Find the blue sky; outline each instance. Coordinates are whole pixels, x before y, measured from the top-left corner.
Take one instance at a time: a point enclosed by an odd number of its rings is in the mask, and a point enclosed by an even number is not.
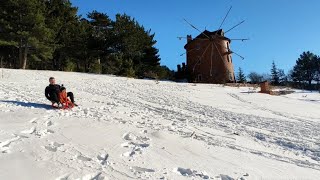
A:
[[[176,38],[179,36],[185,36],[190,34],[194,37],[198,35],[198,31],[193,29],[182,20],[185,18],[190,22],[201,30],[215,30],[218,28],[230,6],[233,7],[229,15],[222,28],[226,30],[230,28],[245,19],[245,23],[230,32],[226,35],[230,38],[251,38],[247,42],[235,41],[231,42],[231,49],[236,52],[245,57],[245,61],[233,54],[233,60],[236,72],[239,66],[247,73],[254,71],[262,73],[269,73],[273,59],[277,66],[286,72],[292,68],[301,53],[308,50],[316,54],[320,55],[320,22],[319,18],[320,0],[209,0],[141,0],[71,0],[72,3],[79,8],[79,14],[84,16],[93,10],[106,13],[112,18],[118,13],[125,13],[133,17],[146,28],[151,30],[156,34],[155,39],[158,41],[156,46],[159,50],[162,65],[166,65],[171,69],[176,70],[176,65],[185,61],[186,56],[180,56],[184,51],[185,40],[180,40]]]

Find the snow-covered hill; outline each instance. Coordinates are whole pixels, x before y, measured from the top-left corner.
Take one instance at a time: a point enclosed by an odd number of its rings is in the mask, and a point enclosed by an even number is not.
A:
[[[101,75],[62,72],[13,70],[5,69],[0,80],[0,179],[112,179],[220,179],[224,180],[237,179],[320,179],[320,94],[301,91],[285,96],[273,96],[257,93],[255,89],[226,87],[218,85],[208,85],[165,82],[157,83],[151,80],[140,80]],[[73,91],[80,106],[68,111],[52,109],[44,96],[44,89],[48,84],[49,76],[54,76],[59,84],[64,84],[68,91]]]

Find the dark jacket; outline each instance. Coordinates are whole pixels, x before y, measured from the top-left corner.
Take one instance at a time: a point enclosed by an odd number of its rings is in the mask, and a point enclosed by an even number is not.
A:
[[[53,85],[50,84],[50,85],[45,88],[45,95],[48,100],[52,100],[52,96],[55,95],[59,96],[58,95],[60,91],[61,86],[57,84]]]

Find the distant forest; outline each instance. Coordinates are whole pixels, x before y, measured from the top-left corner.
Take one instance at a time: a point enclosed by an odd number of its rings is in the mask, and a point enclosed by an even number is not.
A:
[[[88,72],[133,77],[165,79],[171,78],[174,73],[165,66],[160,66],[160,59],[157,48],[154,47],[157,42],[154,38],[155,34],[140,24],[133,18],[125,14],[118,14],[112,19],[106,13],[94,11],[87,14],[87,17],[82,17],[77,14],[78,8],[73,6],[69,0],[1,0],[0,5],[0,51],[1,67],[9,68],[49,70]]]
[[[265,81],[269,81],[272,85],[279,86],[288,86],[298,88],[313,90],[320,90],[320,56],[308,51],[302,53],[296,61],[296,63],[292,69],[286,74],[283,69],[279,69],[274,61],[271,66],[270,73],[260,74],[256,72],[250,72],[247,77],[240,67],[237,74],[237,82],[246,83],[248,78],[250,83],[256,84]]]

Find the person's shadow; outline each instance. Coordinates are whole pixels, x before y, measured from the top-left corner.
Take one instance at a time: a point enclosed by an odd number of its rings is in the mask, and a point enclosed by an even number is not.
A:
[[[51,105],[45,104],[36,103],[26,102],[17,101],[7,100],[0,100],[0,102],[9,103],[14,104],[18,106],[28,107],[32,108],[30,107],[41,109],[46,109],[48,110],[53,109]]]

